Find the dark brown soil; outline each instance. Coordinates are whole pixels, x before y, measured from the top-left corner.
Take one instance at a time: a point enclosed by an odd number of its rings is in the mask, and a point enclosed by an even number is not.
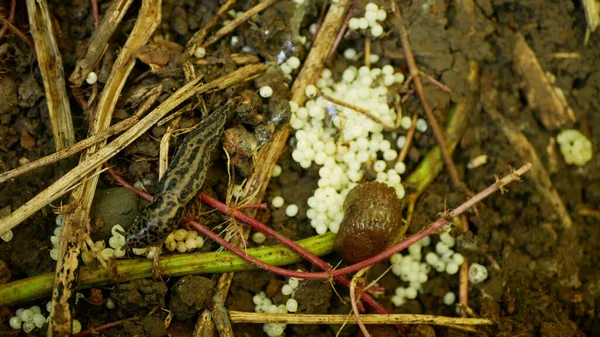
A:
[[[471,90],[466,81],[470,61],[477,61],[481,70],[480,89],[495,88],[501,99],[496,109],[517,124],[534,146],[571,216],[574,227],[565,230],[552,207],[539,193],[532,179],[508,186],[509,193],[497,193],[469,212],[470,232],[457,235],[458,248],[470,261],[486,265],[490,273],[488,281],[470,287],[469,305],[479,316],[494,319],[496,326],[480,329],[480,336],[600,336],[600,151],[600,35],[592,32],[588,44],[583,46],[586,23],[581,1],[544,0],[534,1],[476,0],[471,13],[459,12],[452,1],[400,1],[412,48],[421,69],[453,90],[449,95],[423,77],[427,100],[442,122],[450,105],[465,100]],[[116,303],[115,311],[80,300],[74,315],[86,329],[133,316],[137,319],[103,332],[107,336],[190,336],[200,310],[211,305],[216,278],[186,277],[161,280],[140,280],[96,290]],[[42,79],[33,51],[10,30],[0,40],[0,171],[4,172],[55,152]],[[555,85],[561,88],[578,121],[564,126],[581,130],[593,143],[594,157],[583,167],[567,166],[550,139],[558,134],[546,129],[529,106],[521,78],[512,68],[514,33],[521,32],[544,70],[556,76]],[[237,68],[229,55],[247,45],[261,60],[274,62],[281,51],[305,58],[307,51],[298,40],[300,35],[310,37],[309,27],[319,16],[323,0],[312,1],[305,9],[305,18],[300,25],[293,21],[294,2],[282,0],[260,14],[257,22],[242,25],[232,33],[240,39],[236,47],[228,36],[211,48],[206,64],[196,68],[209,81]],[[477,103],[453,157],[465,186],[472,191],[481,190],[523,162],[481,106]],[[56,227],[53,207],[62,204],[58,201],[40,211],[16,228],[11,243],[0,242],[0,284],[54,271],[49,238]],[[250,82],[205,97],[207,107],[225,102],[229,95],[248,95],[253,107],[239,112],[239,134],[254,133],[259,143],[267,141],[275,128],[289,119],[287,79],[272,70]],[[258,218],[289,238],[298,239],[315,235],[306,218],[306,201],[316,186],[317,169],[302,170],[291,158],[289,147],[281,155],[282,176],[272,179],[264,200],[280,195],[299,206],[299,215],[290,219],[281,208],[259,212]],[[95,29],[89,1],[50,1],[66,75],[72,72],[79,52]],[[442,297],[448,290],[457,291],[459,277],[431,272],[422,294],[397,309],[390,303],[390,295],[401,282],[389,272],[378,283],[389,291],[378,300],[391,312],[456,316],[456,308],[443,305]],[[163,0],[163,20],[157,32],[184,47],[192,34],[207,24],[219,7],[220,1]],[[158,181],[157,164],[160,139],[167,126],[156,126],[112,160],[129,180],[152,186]],[[77,164],[75,157],[0,184],[0,214],[14,211]],[[225,306],[231,310],[254,311],[252,296],[265,289],[279,305],[288,300],[280,291],[285,279],[263,271],[236,273]],[[447,207],[456,207],[468,196],[453,189],[449,176],[444,171],[419,199],[408,234],[419,231]],[[347,289],[337,285],[334,293],[328,282],[302,282],[297,295],[300,313],[349,313]],[[127,191],[118,204],[102,205],[102,197],[115,185],[102,175],[93,214],[104,220],[104,231],[116,222],[132,221],[138,211]],[[125,87],[124,99],[143,86],[162,82],[166,88],[161,101],[182,85],[184,78],[176,60],[160,75],[150,75]],[[372,50],[397,69],[407,69],[398,37],[387,24],[385,38],[372,41]],[[101,65],[99,91],[103,86],[111,66],[134,21],[140,5],[134,4],[115,36]],[[224,201],[228,182],[225,157],[220,151],[208,176],[204,191]],[[336,79],[348,64],[340,52],[348,47],[364,50],[364,37],[349,31],[330,65]],[[430,130],[417,134],[407,160],[407,171],[412,170],[435,141]],[[287,336],[335,336],[340,326],[287,326]],[[91,111],[82,109],[68,88],[78,140],[86,136]],[[408,336],[466,336],[471,334],[443,327],[416,326],[409,329]],[[15,336],[19,333],[9,328],[8,321],[17,308],[34,305],[44,308],[49,298],[0,310],[0,335]],[[254,146],[244,143],[237,151],[240,163],[233,176],[238,184],[249,171],[247,157]],[[199,107],[183,114],[178,128],[195,126],[208,111]],[[233,325],[236,336],[266,336],[259,324]],[[26,6],[18,3],[13,24],[29,37]],[[206,223],[216,226],[226,219],[203,205],[194,204]],[[254,91],[267,83],[276,92],[270,101],[262,101]],[[489,157],[486,165],[469,170],[466,163],[483,153]],[[403,111],[424,113],[415,95],[406,102]],[[135,110],[120,101],[114,122],[130,115]],[[387,262],[374,266],[370,277],[378,277],[390,266]],[[149,69],[139,61],[130,78],[138,78]],[[244,12],[258,1],[242,0],[233,7]],[[360,0],[352,11],[361,16],[367,1]],[[11,1],[2,1],[0,12],[6,18]],[[355,327],[345,327],[340,336],[354,335]],[[578,53],[578,58],[557,57],[555,53]],[[93,87],[84,84],[83,95],[89,99]],[[207,241],[202,251],[216,250],[217,245]],[[335,266],[340,258],[331,255],[325,258]],[[312,270],[307,263],[288,267]],[[110,3],[100,0],[101,15]],[[388,1],[377,0],[389,12]],[[174,150],[183,137],[171,141]],[[81,291],[90,300],[91,290]],[[36,329],[33,334],[44,335],[44,330]]]

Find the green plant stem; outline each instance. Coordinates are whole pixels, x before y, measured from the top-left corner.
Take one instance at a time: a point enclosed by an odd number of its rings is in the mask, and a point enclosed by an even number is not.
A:
[[[196,274],[206,274],[250,270],[257,268],[232,253],[224,251],[216,252],[172,255],[160,259],[159,266],[162,274],[166,276],[178,276]],[[138,279],[152,277],[152,260],[145,259],[122,260],[115,263],[117,278],[111,279],[107,271],[96,267],[83,267],[80,272],[78,284],[78,290],[101,286]],[[51,295],[54,273],[48,273],[9,283],[0,286],[0,306],[21,303]],[[404,182],[414,185],[416,191],[408,196],[416,199],[433,181],[445,166],[438,146],[429,151],[419,165]],[[276,266],[281,266],[301,261],[302,258],[289,249],[281,245],[248,249],[247,252],[254,257],[266,263]],[[470,102],[456,104],[450,112],[447,123],[446,136],[448,140],[448,149],[451,155],[464,130],[466,118],[472,107]],[[334,233],[329,233],[298,241],[299,244],[319,257],[333,252]]]
[[[252,270],[257,268],[239,257],[227,251],[215,252],[171,255],[160,259],[158,268],[163,276],[177,276],[197,274],[205,274]],[[93,266],[88,266],[81,268],[77,289],[79,290],[138,279],[152,277],[152,269],[153,261],[148,259],[132,259],[132,260],[115,261],[116,278],[111,278],[107,270]],[[51,295],[53,285],[54,273],[44,274],[5,284],[0,286],[0,306],[9,305],[25,302]],[[292,264],[301,261],[301,257],[288,248],[281,245],[247,249],[248,254],[266,263],[277,266]],[[296,242],[319,257],[332,252],[335,234],[331,233],[312,237]]]

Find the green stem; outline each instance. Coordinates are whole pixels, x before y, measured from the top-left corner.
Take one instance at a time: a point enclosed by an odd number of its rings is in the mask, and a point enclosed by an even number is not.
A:
[[[257,268],[230,252],[215,252],[171,255],[160,259],[159,268],[162,275],[169,276],[178,276],[196,274],[205,274],[252,270]],[[115,261],[116,278],[111,278],[106,270],[96,267],[81,267],[77,289],[80,290],[138,279],[152,277],[152,269],[153,261],[145,259]],[[52,293],[54,273],[48,273],[0,285],[0,306],[16,304],[48,296]],[[416,196],[420,195],[439,174],[444,165],[439,148],[435,147],[428,152],[420,164],[409,176],[405,182],[416,187]],[[264,262],[276,266],[286,265],[298,262],[303,259],[289,249],[281,245],[248,249],[247,253]],[[466,117],[473,106],[470,102],[455,105],[449,115],[446,132],[450,154],[452,154],[464,129]],[[334,233],[329,233],[297,241],[300,245],[319,257],[333,252]]]
[[[160,259],[158,268],[163,276],[178,276],[196,274],[207,274],[250,270],[257,269],[239,257],[227,251],[215,252],[171,255]],[[93,266],[88,266],[81,268],[78,281],[78,290],[101,286],[138,279],[152,277],[152,271],[153,261],[148,259],[134,259],[115,262],[116,278],[111,278],[107,270]],[[52,293],[54,273],[44,274],[5,284],[0,286],[0,306],[16,304],[48,296]],[[298,262],[303,259],[290,249],[281,245],[247,249],[248,254],[266,263],[277,266],[286,265]],[[328,233],[298,241],[297,243],[319,257],[333,252],[334,233]]]

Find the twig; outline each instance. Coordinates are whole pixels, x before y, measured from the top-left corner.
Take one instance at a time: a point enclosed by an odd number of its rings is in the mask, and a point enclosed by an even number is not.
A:
[[[77,143],[67,148],[54,153],[7,172],[0,174],[0,183],[6,182],[32,170],[48,165],[69,157],[83,150],[116,134],[128,129],[139,121],[139,117],[133,116],[116,124]]]
[[[195,94],[224,89],[264,70],[268,67],[264,64],[254,64],[238,69],[204,85],[200,83],[199,79],[188,83],[175,92],[171,96],[134,126],[90,157],[88,161],[81,163],[67,174],[59,179],[49,187],[30,200],[8,216],[0,219],[0,235],[15,227],[45,205],[62,196],[66,190],[86,175],[90,173],[99,165],[105,162],[148,130],[159,120],[180,104]]]
[[[26,0],[31,32],[33,37],[39,66],[44,85],[49,117],[51,122],[53,136],[56,150],[60,150],[69,146],[75,143],[75,138],[72,120],[70,105],[65,82],[62,58],[55,39],[50,12],[46,0]]]
[[[232,61],[237,65],[243,65],[256,63],[260,63],[260,57],[251,54],[241,53],[235,53],[229,55]],[[198,65],[204,65],[223,64],[227,60],[219,59],[198,59],[192,62],[195,64]]]
[[[397,159],[397,162],[404,162],[407,156],[411,146],[416,130],[416,124],[418,117],[418,113],[416,110],[413,114],[411,121],[411,126],[409,130],[406,135],[406,140],[404,146],[401,151]]]
[[[452,91],[451,89],[442,83],[437,80],[432,76],[420,70],[420,74],[426,77],[427,77],[428,80],[437,86],[443,91],[449,93],[453,92]]]
[[[420,77],[419,78],[420,71],[415,61],[410,44],[407,31],[397,1],[393,2],[395,15],[392,20],[392,24],[400,36],[402,46],[406,56],[406,59],[415,88],[427,117],[429,124],[440,147],[448,172],[455,187],[460,186],[460,179],[457,171],[452,159],[447,150],[446,141],[443,135],[443,133],[434,115],[427,102]]]
[[[357,305],[360,298],[358,299],[356,298],[357,292],[356,288],[357,284],[371,268],[371,265],[358,271],[353,277],[351,281],[350,288],[351,307],[352,307],[353,316],[360,329],[365,337],[371,337],[370,333],[369,333],[361,319],[360,313]]]
[[[316,28],[317,28],[314,35],[313,36],[312,40],[314,41],[318,35],[318,31],[319,32],[325,16],[328,3],[327,1],[323,1],[322,6],[321,4],[321,9],[319,17],[316,23]]]
[[[267,323],[304,324],[312,325],[323,324],[344,324],[345,322],[351,324],[357,324],[356,320],[352,318],[348,318],[348,315],[338,314],[281,314],[261,313],[234,311],[229,311],[230,317],[232,323]],[[429,315],[409,314],[362,314],[361,319],[364,324],[415,324],[438,325],[465,325],[469,326],[488,325],[495,325],[491,320],[483,318],[459,318]]]
[[[352,17],[352,9],[355,7],[356,3],[354,0],[351,5],[351,8],[349,9],[345,19],[344,20],[330,48],[326,58],[325,61],[327,64],[331,59],[331,58],[337,49],[338,46],[346,31],[348,24],[348,23]],[[316,34],[314,39],[316,40],[318,34]]]
[[[0,38],[2,38],[8,29],[9,28],[9,24],[11,24],[14,17],[16,5],[16,0],[11,0],[11,5],[10,9],[9,16],[4,25],[0,31]]]
[[[97,0],[91,0],[92,14],[94,21],[94,27],[97,28],[99,23],[99,12]]]
[[[465,202],[455,209],[445,214],[422,231],[409,237],[395,245],[372,257],[344,268],[329,272],[305,272],[289,270],[269,265],[252,257],[238,248],[235,247],[213,232],[209,228],[194,221],[190,221],[190,225],[211,239],[240,257],[260,268],[285,277],[294,277],[304,279],[326,279],[355,272],[366,267],[382,261],[403,250],[427,236],[441,229],[449,223],[448,219],[452,219],[459,216],[464,212],[492,194],[498,190],[503,188],[510,183],[514,181],[521,181],[520,177],[533,166],[530,162],[519,169],[500,179]]]
[[[227,0],[218,10],[215,16],[209,21],[205,27],[194,33],[194,34],[190,39],[187,44],[187,52],[188,56],[192,56],[195,52],[198,47],[202,45],[208,33],[209,29],[217,25],[221,16],[223,15],[235,4],[236,0]]]
[[[94,334],[107,329],[118,326],[122,324],[127,321],[131,321],[135,320],[135,317],[129,317],[131,318],[124,319],[98,326],[94,328],[80,332],[72,336],[75,337],[82,337]]]
[[[357,106],[345,102],[337,99],[321,92],[320,91],[320,96],[331,102],[351,109],[362,114],[366,117],[379,124],[386,130],[391,131],[395,130],[397,128],[394,126],[389,126],[382,121],[382,120],[377,117],[373,115],[367,110]]]
[[[32,41],[22,32],[16,27],[12,24],[12,20],[10,20],[6,18],[2,15],[0,13],[0,20],[4,25],[4,26],[9,28],[31,48],[33,53],[35,54],[35,49],[36,49]]]
[[[134,0],[114,0],[104,15],[98,27],[94,31],[88,43],[85,53],[77,62],[74,70],[70,75],[69,80],[72,86],[79,87],[83,82],[87,76],[98,63],[105,52],[109,41],[132,3]]]
[[[205,48],[215,43],[221,38],[234,30],[243,23],[250,19],[254,15],[262,11],[279,0],[266,0],[259,3],[245,12],[241,15],[233,20],[228,24],[220,29],[210,38],[205,42],[201,46]]]

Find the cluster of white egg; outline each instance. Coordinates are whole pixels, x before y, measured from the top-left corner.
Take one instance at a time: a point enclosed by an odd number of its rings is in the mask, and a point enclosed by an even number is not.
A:
[[[382,35],[384,31],[380,23],[387,18],[387,14],[385,10],[381,9],[374,3],[368,3],[365,7],[365,13],[364,17],[358,18],[351,18],[348,23],[348,27],[353,30],[365,30],[370,28],[370,32],[372,37],[378,37]]]
[[[12,329],[18,330],[23,329],[24,332],[28,334],[37,328],[42,328],[47,321],[49,317],[44,316],[41,312],[41,308],[37,305],[29,308],[28,309],[22,308],[17,309],[15,315],[9,319],[9,324]],[[78,320],[74,319],[72,322],[72,333],[75,334],[81,332],[81,324]],[[51,310],[51,302],[47,302],[46,308],[49,313]]]
[[[279,305],[273,304],[272,300],[268,298],[265,292],[262,291],[253,297],[253,302],[255,305],[255,312],[264,313],[270,313],[274,314],[277,313],[284,314],[297,312],[298,307],[298,302],[293,298],[289,298],[284,306],[284,304]],[[283,336],[287,324],[281,323],[270,323],[263,325],[263,330],[268,336],[273,337]],[[299,284],[299,280],[296,278],[290,278],[287,284],[283,286],[281,290],[282,294],[287,296],[292,295]]]
[[[198,235],[198,232],[194,230],[187,230],[182,228],[176,230],[168,235],[164,242],[164,246],[168,251],[172,252],[176,251],[180,253],[190,252],[203,247],[204,243],[204,239]],[[149,247],[145,248],[136,248],[132,249],[133,253],[137,255],[144,255],[151,259],[153,259],[160,250],[160,247]]]
[[[579,131],[575,129],[568,129],[560,132],[556,138],[561,152],[567,164],[572,165],[583,166],[591,160],[593,153],[591,141]]]
[[[394,254],[390,260],[392,264],[392,273],[404,281],[408,283],[408,287],[400,287],[396,288],[395,293],[392,297],[392,303],[396,306],[401,306],[408,300],[416,298],[424,283],[428,280],[428,274],[432,268],[439,272],[445,272],[451,275],[456,274],[464,260],[462,255],[454,252],[451,248],[455,245],[455,239],[447,232],[440,234],[440,239],[435,248],[435,251],[428,252],[423,259],[422,248],[429,246],[431,241],[428,236],[408,247],[408,255]],[[454,303],[455,297],[454,293],[448,293],[444,298],[444,302],[448,305]]]
[[[50,251],[50,255],[53,260],[58,260],[59,252],[59,239],[62,233],[64,222],[65,216],[62,214],[60,214],[56,217],[55,222],[57,226],[54,230],[53,234],[50,238],[51,243],[53,247]]]
[[[96,251],[100,251],[100,256],[103,260],[107,261],[114,257],[115,258],[121,258],[125,257],[126,253],[125,249],[123,248],[126,242],[125,238],[123,234],[125,232],[122,226],[117,224],[111,228],[111,233],[112,235],[109,239],[109,247],[106,247],[106,242],[103,240],[96,241],[91,249],[85,244],[82,245],[82,251],[81,256],[84,263],[89,264],[94,261],[96,255]]]
[[[399,152],[390,141],[383,137],[384,125],[374,121],[357,111],[328,101],[319,92],[351,105],[367,110],[387,126],[394,126],[400,112],[388,105],[388,87],[396,83],[402,83],[405,75],[394,72],[393,66],[387,65],[381,68],[355,67],[351,66],[344,71],[340,82],[334,82],[330,69],[324,69],[316,86],[310,85],[306,87],[306,95],[310,98],[302,108],[294,102],[290,102],[292,114],[290,124],[295,130],[295,146],[291,157],[304,168],[308,168],[314,163],[320,166],[318,187],[307,201],[309,208],[307,216],[318,234],[323,234],[329,230],[336,233],[343,218],[343,202],[348,192],[363,178],[366,167],[372,165],[377,173],[377,180],[387,184],[396,190],[399,198],[403,198],[405,193],[400,176],[405,170],[405,165],[401,162],[395,163]]]

